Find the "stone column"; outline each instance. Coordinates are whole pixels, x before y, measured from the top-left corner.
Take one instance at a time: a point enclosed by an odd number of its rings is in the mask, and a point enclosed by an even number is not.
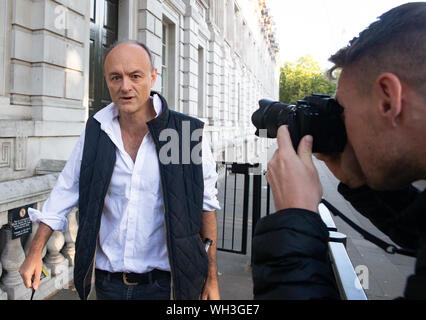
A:
[[[65,241],[65,245],[63,249],[62,248],[62,253],[68,261],[69,262],[69,266],[74,266],[75,247],[75,243],[78,229],[78,225],[76,217],[77,208],[71,211],[67,218],[68,220],[68,230],[64,233]]]
[[[23,247],[22,247],[20,238],[14,239],[12,241],[12,232],[10,227],[5,227],[3,232],[6,232],[6,244],[1,255],[0,259],[3,266],[3,270],[5,273],[2,279],[1,286],[3,290],[7,292],[8,299],[12,300],[21,299],[28,299],[31,293],[31,289],[27,289],[24,284],[21,276],[19,273],[19,269],[25,259],[25,255]]]
[[[0,300],[7,300],[7,293],[0,289]],[[0,277],[1,279],[2,271],[2,265],[0,260]]]
[[[184,52],[182,69],[183,71],[183,84],[182,91],[183,113],[197,117],[198,115],[198,72],[199,74],[198,65],[198,49],[199,45],[198,32],[198,24],[194,17],[196,10],[194,2],[186,1],[186,12],[184,17],[183,30],[183,42]]]
[[[163,8],[163,0],[139,0],[139,14],[138,18],[140,22],[138,26],[138,34],[137,39],[147,45],[150,49],[153,55],[153,59],[154,67],[161,72],[162,66],[161,62],[162,50],[162,30]],[[153,89],[157,91],[161,91],[161,79],[158,78]]]
[[[208,58],[209,56],[208,79],[208,101],[207,105],[208,109],[208,116],[210,120],[210,125],[215,126],[220,126],[220,83],[221,61],[220,57],[221,55],[221,48],[218,43],[219,36],[217,34],[217,29],[211,25],[209,27],[211,34],[211,38],[209,44],[209,51]]]
[[[65,239],[63,234],[58,231],[54,231],[46,245],[47,247],[47,253],[44,261],[51,272],[51,275],[54,276],[61,274],[68,266],[68,262],[65,258],[60,252],[65,243]]]

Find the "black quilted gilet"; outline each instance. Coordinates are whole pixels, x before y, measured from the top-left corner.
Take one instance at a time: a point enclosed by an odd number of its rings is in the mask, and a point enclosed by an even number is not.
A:
[[[174,299],[199,299],[207,274],[208,260],[199,235],[202,216],[204,185],[202,165],[192,161],[188,164],[181,160],[186,156],[182,150],[182,141],[190,142],[190,147],[185,149],[191,151],[201,142],[182,137],[182,124],[186,121],[189,126],[191,135],[197,129],[203,129],[203,122],[183,114],[168,109],[165,99],[159,95],[162,102],[163,110],[162,114],[148,123],[149,131],[156,145],[157,154],[168,141],[160,141],[160,133],[165,129],[174,129],[179,135],[179,164],[163,164],[159,162],[163,200],[165,211],[165,223],[169,258],[172,274]],[[104,131],[100,130],[100,124],[92,116],[88,121],[86,127],[85,142],[81,167],[79,186],[79,227],[76,242],[76,249],[74,273],[75,286],[81,299],[87,299],[91,287],[92,273],[94,264],[96,245],[104,203],[105,196],[108,190],[116,159],[115,146]]]

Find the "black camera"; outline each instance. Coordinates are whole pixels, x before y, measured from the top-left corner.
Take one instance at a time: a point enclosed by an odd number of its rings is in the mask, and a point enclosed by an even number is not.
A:
[[[267,129],[267,138],[276,138],[278,129],[282,125],[288,125],[293,146],[296,151],[300,141],[305,135],[312,135],[314,140],[312,152],[317,153],[327,153],[342,152],[347,142],[347,137],[344,123],[342,117],[343,109],[335,99],[327,95],[313,94],[298,101],[296,105],[283,104],[282,102],[263,99],[259,101],[260,108],[252,114],[252,122],[257,129],[255,134],[259,136],[259,129]]]

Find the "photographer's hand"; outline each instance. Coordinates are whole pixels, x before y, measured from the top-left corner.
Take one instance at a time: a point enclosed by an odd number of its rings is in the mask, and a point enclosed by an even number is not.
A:
[[[266,174],[266,178],[271,187],[274,199],[275,207],[277,211],[289,208],[300,208],[318,212],[318,206],[321,200],[322,194],[322,188],[317,171],[312,160],[312,143],[313,141],[311,136],[305,136],[299,144],[297,154],[293,147],[287,126],[284,125],[279,128],[277,138],[278,148],[272,158],[268,163],[268,169]]]
[[[353,149],[350,143],[348,142],[345,147],[344,151],[342,153],[328,154],[320,154],[320,153],[313,155],[318,159],[324,161],[327,166],[337,179],[348,186],[350,188],[354,189],[360,187],[366,183],[366,179],[362,171],[359,163],[356,157]]]

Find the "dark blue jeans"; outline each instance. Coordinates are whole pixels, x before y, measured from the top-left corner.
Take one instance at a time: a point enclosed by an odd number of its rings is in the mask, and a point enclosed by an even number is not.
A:
[[[170,300],[171,283],[170,278],[164,278],[157,280],[153,280],[150,276],[149,282],[137,285],[126,285],[120,278],[111,277],[107,274],[95,270],[95,282],[96,296],[98,300]]]

